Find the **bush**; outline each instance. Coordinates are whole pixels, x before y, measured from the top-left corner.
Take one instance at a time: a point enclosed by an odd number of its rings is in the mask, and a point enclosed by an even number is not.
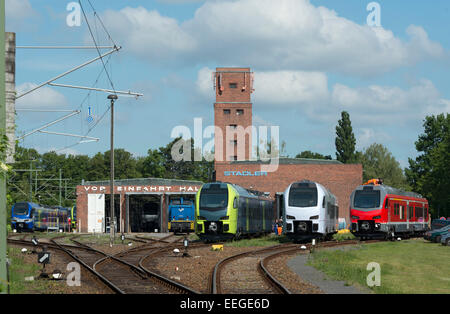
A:
[[[340,241],[352,240],[356,238],[355,237],[352,233],[348,232],[349,233],[337,233],[333,235],[333,239],[339,242]]]

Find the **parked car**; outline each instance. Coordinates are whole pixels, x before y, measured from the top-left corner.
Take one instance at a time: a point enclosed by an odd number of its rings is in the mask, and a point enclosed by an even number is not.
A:
[[[446,246],[450,246],[450,232],[446,233],[448,234],[442,235],[441,240],[441,244]]]
[[[450,225],[447,225],[439,229],[430,230],[425,233],[424,235],[424,239],[434,242],[439,243],[441,242],[442,236],[443,236],[449,233],[450,229]]]
[[[442,219],[433,219],[431,225],[431,230],[440,229],[446,226],[450,225],[450,220]]]

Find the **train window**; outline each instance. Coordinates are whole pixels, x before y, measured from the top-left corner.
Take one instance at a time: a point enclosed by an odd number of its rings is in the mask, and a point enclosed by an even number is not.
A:
[[[288,202],[289,206],[300,207],[312,207],[317,206],[318,202],[317,187],[301,186],[292,186],[289,192],[289,200]]]
[[[324,195],[322,203],[322,207],[325,208],[325,207],[326,203],[325,205],[326,199]]]
[[[233,205],[233,206],[236,210],[238,207],[238,205],[237,198],[234,198]]]
[[[412,206],[408,206],[408,219],[412,219],[414,217],[413,213],[414,215],[414,208]]]
[[[380,191],[378,190],[359,190],[355,192],[354,203],[354,207],[359,208],[376,208],[380,206]]]
[[[14,206],[14,215],[27,215],[28,213],[29,207],[28,203],[16,203]]]
[[[416,207],[415,210],[415,217],[418,218],[423,218],[423,208],[421,207]]]
[[[397,203],[395,203],[394,206],[394,214],[395,216],[399,216],[400,214],[399,204]]]

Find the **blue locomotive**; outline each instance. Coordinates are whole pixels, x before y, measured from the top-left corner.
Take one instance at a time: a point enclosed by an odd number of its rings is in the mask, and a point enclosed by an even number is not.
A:
[[[69,230],[70,209],[59,207],[52,208],[30,202],[18,202],[12,206],[11,217],[11,227],[19,232],[24,231],[46,231],[51,229],[54,230]]]
[[[168,211],[169,218],[168,227],[169,232],[180,233],[186,232],[188,233],[194,231],[195,212],[195,208],[194,201],[185,199],[181,197],[182,198],[171,200],[169,204]]]

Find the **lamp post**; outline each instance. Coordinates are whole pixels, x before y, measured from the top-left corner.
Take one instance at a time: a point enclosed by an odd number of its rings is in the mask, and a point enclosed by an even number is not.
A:
[[[111,102],[111,131],[110,138],[111,142],[110,147],[110,212],[111,210],[110,217],[110,248],[113,245],[115,236],[114,209],[114,152],[114,101],[118,99],[118,95],[112,94],[107,97]]]

